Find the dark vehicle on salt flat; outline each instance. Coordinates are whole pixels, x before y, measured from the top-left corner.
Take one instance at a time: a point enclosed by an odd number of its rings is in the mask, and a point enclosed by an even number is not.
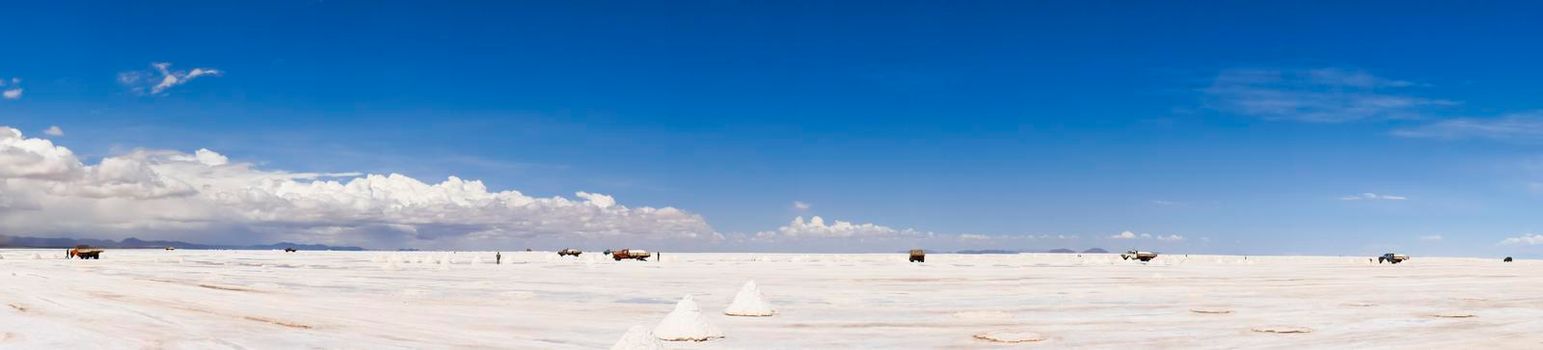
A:
[[[914,249],[909,251],[909,255],[908,262],[925,262],[925,251],[921,249]]]
[[[72,258],[89,259],[100,259],[100,255],[103,250],[98,248],[93,248],[87,245],[78,245],[68,251],[68,257]]]
[[[1397,264],[1410,259],[1409,255],[1390,253],[1388,253],[1378,257],[1378,263],[1380,264],[1386,262],[1393,264]]]

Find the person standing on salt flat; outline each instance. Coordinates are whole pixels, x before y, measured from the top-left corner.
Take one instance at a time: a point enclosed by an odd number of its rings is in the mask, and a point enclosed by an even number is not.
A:
[[[665,317],[652,331],[658,339],[670,341],[703,341],[711,339],[724,337],[722,330],[710,323],[700,311],[692,296],[688,294],[679,301],[672,312]]]
[[[639,325],[630,328],[609,350],[665,350],[663,343],[652,334],[645,326]]]
[[[724,312],[726,315],[737,316],[771,316],[775,314],[775,310],[771,306],[765,299],[764,295],[760,292],[755,282],[752,280],[746,282],[736,296],[731,305],[726,308]]]

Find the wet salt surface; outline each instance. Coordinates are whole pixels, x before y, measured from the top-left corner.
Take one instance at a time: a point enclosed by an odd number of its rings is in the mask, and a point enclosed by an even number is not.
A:
[[[727,336],[703,342],[666,342],[670,349],[855,348],[978,348],[992,344],[975,336],[1001,330],[1042,336],[1033,346],[1065,348],[1141,345],[1169,348],[1309,347],[1532,348],[1542,343],[1543,267],[1539,262],[1425,257],[1396,265],[1366,264],[1365,258],[1192,256],[1141,263],[1121,261],[1114,255],[929,255],[927,264],[906,263],[904,254],[712,254],[666,253],[664,262],[615,262],[595,256],[556,258],[555,253],[504,252],[504,265],[492,265],[492,252],[321,252],[108,250],[100,261],[63,260],[56,250],[0,250],[0,349],[76,347],[85,343],[103,349],[182,348],[499,348],[580,349],[608,348],[635,325],[656,326],[683,295],[692,294],[707,319]],[[721,314],[747,279],[754,280],[777,313],[771,317],[734,317]],[[1309,333],[1274,334],[1300,328]]]

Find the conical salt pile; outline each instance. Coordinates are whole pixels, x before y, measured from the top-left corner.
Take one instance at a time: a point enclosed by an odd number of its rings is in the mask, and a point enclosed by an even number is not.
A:
[[[731,304],[724,311],[725,315],[740,316],[772,316],[776,312],[765,299],[764,295],[759,290],[754,281],[747,281],[740,290]]]
[[[693,299],[691,295],[686,295],[677,304],[674,310],[663,319],[653,330],[654,335],[659,339],[671,341],[703,341],[715,338],[722,338],[723,334],[721,330],[708,322]]]
[[[661,350],[665,349],[662,342],[658,339],[644,326],[638,325],[630,328],[609,350]]]

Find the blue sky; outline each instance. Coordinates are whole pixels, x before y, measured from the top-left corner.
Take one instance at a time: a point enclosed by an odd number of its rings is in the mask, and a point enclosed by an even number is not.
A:
[[[20,77],[21,97],[0,101],[0,123],[38,137],[50,125],[65,131],[52,142],[67,146],[87,162],[140,149],[211,150],[258,167],[296,172],[398,173],[433,183],[452,175],[535,196],[570,196],[579,191],[610,194],[626,205],[677,208],[701,215],[714,231],[732,236],[774,230],[800,215],[956,236],[1077,235],[1070,241],[1016,241],[984,246],[1015,249],[1153,247],[1175,252],[1361,254],[1394,250],[1430,255],[1538,255],[1543,248],[1538,208],[1543,196],[1543,96],[1543,51],[1534,6],[1464,5],[1413,2],[1221,3],[1158,4],[1113,2],[682,2],[670,4],[603,2],[430,4],[417,2],[275,1],[250,3],[165,2],[150,4],[75,2],[7,5],[7,39],[0,47],[0,78]],[[156,77],[155,62],[167,62],[172,73],[204,68],[219,71],[148,94],[146,84],[121,82],[124,72]],[[1110,239],[1122,232],[1183,236],[1183,240]]]

